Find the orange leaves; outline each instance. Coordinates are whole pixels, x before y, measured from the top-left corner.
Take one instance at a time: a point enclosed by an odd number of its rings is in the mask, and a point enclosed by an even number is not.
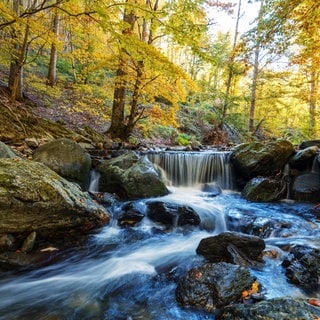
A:
[[[259,292],[259,288],[260,284],[256,281],[254,281],[250,289],[246,290],[245,289],[242,293],[242,299],[245,300],[250,298],[252,294],[255,294]]]

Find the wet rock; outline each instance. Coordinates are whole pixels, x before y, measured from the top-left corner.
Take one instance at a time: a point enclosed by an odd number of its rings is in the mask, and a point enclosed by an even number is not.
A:
[[[263,238],[268,238],[271,234],[276,237],[281,237],[284,233],[288,233],[288,231],[291,227],[290,223],[284,219],[282,220],[279,218],[275,219],[270,217],[260,216],[255,212],[251,212],[249,211],[236,208],[233,208],[225,211],[227,227],[229,231],[234,231],[257,236]]]
[[[316,202],[320,201],[320,174],[318,173],[306,173],[301,175],[300,175],[295,178],[292,189],[293,197],[295,200],[299,201]]]
[[[129,226],[134,226],[141,221],[144,217],[145,216],[134,202],[130,202],[125,204],[122,208],[121,212],[117,219],[118,221],[118,225],[122,227]]]
[[[240,175],[244,180],[248,181],[253,178],[259,176],[271,176],[279,173],[287,162],[289,158],[294,152],[294,148],[290,141],[282,140],[267,144],[255,143],[247,143],[237,146],[233,152],[231,153],[230,160],[234,167],[238,175]]]
[[[210,197],[214,197],[220,195],[222,192],[222,190],[220,186],[215,183],[207,183],[202,186],[201,191],[208,193],[208,194]]]
[[[87,189],[89,182],[91,163],[91,157],[79,144],[69,139],[61,138],[47,143],[39,147],[35,152],[33,158],[36,162],[41,162],[67,180],[78,183],[83,189]]]
[[[77,185],[66,180],[44,165],[40,163],[26,160],[8,159],[0,159],[0,234],[29,234],[35,230],[40,237],[47,238],[57,238],[84,232],[101,226],[109,222],[109,216],[103,207],[93,202],[91,198],[85,193],[81,191]]]
[[[234,232],[225,232],[218,235],[202,239],[199,244],[196,250],[197,254],[204,256],[209,262],[218,262],[225,261],[231,263],[250,266],[257,262],[261,261],[262,252],[265,248],[265,244],[264,240],[258,237]]]
[[[24,241],[21,248],[21,252],[26,253],[31,252],[34,246],[36,238],[36,232],[34,231],[32,231]]]
[[[303,141],[299,146],[299,148],[300,150],[305,149],[309,147],[316,146],[320,148],[320,140],[306,140],[308,141]]]
[[[160,201],[147,202],[147,215],[152,221],[161,223],[166,226],[171,227],[190,225],[199,225],[201,221],[199,216],[194,209],[188,206],[180,205],[173,203],[164,202]]]
[[[216,318],[218,320],[246,320],[250,319],[269,320],[314,320],[320,316],[320,308],[313,306],[302,300],[297,300],[290,298],[275,298],[250,305],[242,304],[235,304],[224,307]]]
[[[178,302],[184,306],[195,307],[208,311],[212,311],[215,309],[241,300],[242,294],[243,291],[251,287],[255,280],[246,268],[240,267],[232,264],[221,262],[223,263],[209,263],[202,266],[194,268],[187,272],[179,281],[176,291],[176,298]]]
[[[263,202],[273,202],[281,199],[285,196],[286,192],[286,185],[283,181],[274,179],[259,177],[257,177],[252,179],[247,183],[242,191],[242,196],[246,199],[250,201]]]
[[[282,265],[286,270],[286,275],[289,280],[303,289],[308,292],[318,292],[320,284],[319,282],[320,276],[320,250],[306,246],[296,245],[291,249],[287,258],[283,261]]]
[[[11,148],[2,142],[0,140],[0,158],[17,158],[17,156],[11,149]]]
[[[128,151],[118,157],[104,161],[95,169],[101,173],[99,184],[99,191],[115,193],[122,199],[134,199],[161,196],[168,194],[168,191],[165,185],[152,163],[146,157],[142,157],[133,151]]]
[[[13,251],[17,249],[18,247],[17,241],[15,237],[13,235],[9,234],[3,234],[1,235],[0,236],[0,252],[11,251]]]
[[[306,170],[312,167],[312,164],[315,157],[319,150],[318,146],[313,146],[300,150],[290,158],[289,163],[290,164],[290,168],[299,170],[301,171]]]

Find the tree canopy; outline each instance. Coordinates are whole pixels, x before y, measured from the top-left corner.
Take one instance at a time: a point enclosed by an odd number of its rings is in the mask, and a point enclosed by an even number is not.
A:
[[[7,85],[11,93],[11,109],[18,101],[22,101],[31,89],[48,100],[70,106],[66,112],[95,114],[109,124],[100,130],[114,139],[128,140],[151,139],[183,144],[200,143],[224,143],[255,139],[286,137],[294,142],[300,139],[315,138],[319,135],[318,117],[320,52],[319,45],[320,4],[315,0],[259,0],[260,9],[251,25],[251,29],[244,34],[238,34],[247,0],[230,1],[178,0],[102,0],[18,0],[10,1],[0,0],[0,80],[2,85]],[[220,12],[235,18],[235,25],[227,32],[220,30],[211,12]],[[75,93],[68,102],[63,94],[71,85]]]

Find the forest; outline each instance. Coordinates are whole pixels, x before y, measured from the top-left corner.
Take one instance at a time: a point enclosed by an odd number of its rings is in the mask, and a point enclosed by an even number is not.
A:
[[[67,114],[76,128],[90,123],[95,130],[113,139],[135,143],[150,141],[157,143],[186,145],[209,144],[232,144],[246,141],[285,138],[295,144],[304,139],[315,139],[319,136],[318,109],[320,60],[320,2],[316,0],[256,0],[251,4],[256,13],[246,32],[241,32],[245,10],[251,10],[247,0],[225,1],[187,0],[0,0],[0,86],[8,88],[9,100],[0,99],[0,106],[9,108],[14,114],[27,98],[44,107],[54,120],[59,121]],[[224,32],[214,19],[220,12],[229,17],[232,24],[230,30]]]

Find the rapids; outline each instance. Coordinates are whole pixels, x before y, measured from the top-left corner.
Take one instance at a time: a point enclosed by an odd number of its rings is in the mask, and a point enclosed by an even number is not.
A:
[[[196,255],[196,249],[201,239],[227,230],[226,216],[231,215],[236,216],[243,212],[256,215],[262,221],[271,217],[286,222],[289,227],[283,232],[275,232],[265,240],[268,249],[276,249],[279,253],[279,258],[265,258],[265,266],[260,270],[250,270],[264,287],[267,298],[288,296],[295,297],[305,297],[305,293],[287,282],[281,263],[286,253],[279,248],[293,243],[306,244],[319,248],[319,221],[307,214],[312,204],[295,203],[290,200],[274,203],[251,203],[241,198],[240,194],[232,189],[232,171],[228,163],[228,156],[225,152],[212,154],[208,152],[203,160],[199,154],[174,154],[175,159],[164,159],[171,156],[166,154],[149,156],[151,160],[158,165],[166,176],[171,193],[161,199],[167,201],[188,205],[194,208],[200,216],[202,221],[200,226],[187,228],[175,228],[169,231],[145,218],[138,226],[129,228],[119,228],[116,219],[123,204],[117,204],[108,208],[113,217],[110,224],[90,236],[86,244],[61,253],[62,259],[50,265],[34,270],[17,273],[12,272],[2,273],[0,283],[0,320],[7,320],[72,320],[105,320],[149,320],[182,319],[195,320],[214,319],[214,315],[197,310],[184,308],[178,305],[175,300],[175,290],[177,281],[187,270],[204,262],[203,258]],[[200,189],[204,182],[217,182],[222,188],[222,193],[214,197]],[[145,211],[146,200],[136,200],[141,212]],[[97,177],[92,175],[92,188],[97,188]],[[175,166],[180,173],[176,175]]]

